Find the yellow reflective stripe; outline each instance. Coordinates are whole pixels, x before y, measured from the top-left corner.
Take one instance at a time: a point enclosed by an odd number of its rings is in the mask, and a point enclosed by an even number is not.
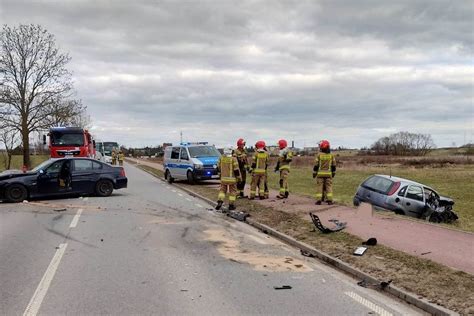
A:
[[[229,197],[229,202],[234,202],[236,200],[236,196],[234,195],[230,196]]]
[[[236,178],[232,177],[222,177],[221,180],[222,182],[229,183],[236,183]]]
[[[315,195],[317,199],[321,199],[322,197],[322,193],[318,193]]]
[[[225,193],[221,192],[218,194],[218,200],[224,200],[225,198]]]
[[[290,165],[282,165],[284,166],[280,166],[279,170],[290,170]]]

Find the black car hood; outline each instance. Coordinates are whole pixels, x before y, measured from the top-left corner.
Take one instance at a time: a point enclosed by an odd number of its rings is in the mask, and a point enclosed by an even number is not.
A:
[[[37,173],[35,172],[30,172],[24,173],[20,170],[7,170],[5,171],[0,173],[0,180],[4,180],[13,178],[17,178],[22,177],[34,175]]]

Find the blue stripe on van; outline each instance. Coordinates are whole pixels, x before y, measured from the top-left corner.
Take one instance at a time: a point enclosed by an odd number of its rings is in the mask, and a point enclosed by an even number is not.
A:
[[[183,169],[192,168],[192,166],[188,164],[176,164],[168,163],[170,164],[165,164],[165,167],[170,168],[181,168]]]

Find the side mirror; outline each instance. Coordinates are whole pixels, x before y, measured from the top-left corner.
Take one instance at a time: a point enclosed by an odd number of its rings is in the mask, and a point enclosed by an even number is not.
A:
[[[43,135],[43,145],[46,145],[46,141],[47,141],[46,135]]]

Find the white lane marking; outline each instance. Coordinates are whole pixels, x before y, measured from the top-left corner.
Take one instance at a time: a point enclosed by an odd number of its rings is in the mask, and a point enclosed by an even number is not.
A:
[[[24,310],[23,316],[35,316],[38,312],[41,306],[43,300],[53,279],[62,257],[65,252],[68,243],[64,243],[60,244],[38,286],[25,311]]]
[[[183,197],[183,194],[179,193],[177,194],[181,197]]]
[[[185,198],[186,200],[191,202],[192,200],[189,198]]]
[[[354,292],[345,292],[345,294],[353,299],[357,302],[366,307],[370,309],[379,315],[384,316],[392,316],[392,314],[381,307],[362,297]]]
[[[195,204],[197,207],[202,208],[203,208],[203,206],[199,204]]]
[[[177,191],[173,189],[172,192],[176,193]]]
[[[69,227],[71,228],[75,228],[77,225],[80,217],[83,211],[83,209],[78,209],[77,213],[76,214],[71,222],[71,223]]]

